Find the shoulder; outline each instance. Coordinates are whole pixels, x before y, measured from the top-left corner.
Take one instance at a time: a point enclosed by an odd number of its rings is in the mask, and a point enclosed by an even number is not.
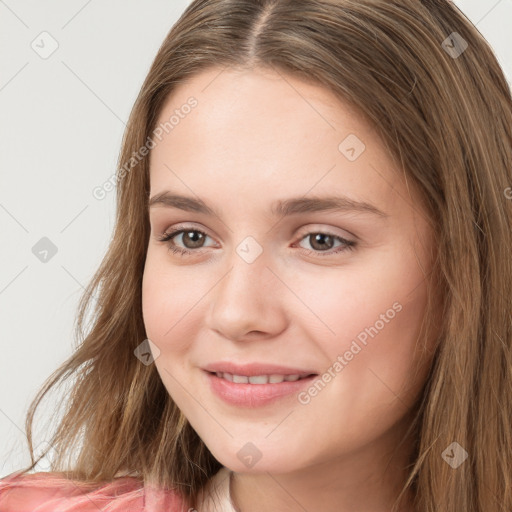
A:
[[[141,512],[152,511],[154,507],[163,507],[170,512],[186,512],[182,501],[176,492],[145,487],[139,478],[128,476],[117,478],[110,482],[99,483],[86,483],[66,478],[62,473],[49,473],[21,474],[17,472],[0,479],[0,512],[54,512],[58,510],[62,512],[97,512],[106,508],[112,512]]]
[[[139,506],[138,511],[142,510],[143,501],[140,481],[130,477],[120,478],[108,483],[86,483],[68,479],[61,473],[40,472],[33,474],[21,474],[17,472],[0,479],[0,512],[48,512],[58,510],[64,512],[68,510],[79,512],[97,512],[100,504],[117,499],[120,505],[134,507]]]

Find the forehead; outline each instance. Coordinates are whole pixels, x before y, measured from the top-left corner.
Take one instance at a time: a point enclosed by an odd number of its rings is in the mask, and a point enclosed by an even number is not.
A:
[[[157,124],[164,127],[173,117],[171,130],[165,130],[164,138],[171,131],[175,140],[189,135],[187,128],[193,130],[196,137],[202,137],[204,141],[226,139],[235,135],[242,143],[242,136],[247,136],[252,145],[270,140],[276,143],[293,142],[305,137],[317,139],[330,132],[338,138],[347,128],[363,137],[371,133],[372,137],[376,136],[372,130],[348,104],[340,101],[331,91],[317,84],[308,83],[279,71],[265,69],[243,70],[212,68],[194,75],[175,89],[163,104]],[[193,99],[196,104],[191,110],[187,105]],[[276,133],[278,128],[286,128],[285,132]]]
[[[376,133],[347,105],[341,102],[328,89],[276,72],[264,70],[241,71],[230,69],[211,69],[196,75],[175,89],[162,108],[157,124],[162,134],[151,152],[150,178],[151,196],[170,188],[189,195],[194,192],[204,198],[212,191],[217,197],[221,190],[234,203],[238,198],[241,204],[251,195],[251,201],[278,191],[287,195],[306,195],[311,189],[315,194],[338,191],[358,197],[364,190],[367,200],[378,195],[383,210],[392,199],[389,189],[398,176]],[[355,148],[357,159],[347,158],[349,145]]]

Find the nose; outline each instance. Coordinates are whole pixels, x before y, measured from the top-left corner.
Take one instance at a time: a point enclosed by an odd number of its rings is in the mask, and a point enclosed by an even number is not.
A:
[[[286,328],[287,322],[284,303],[287,297],[285,287],[280,280],[276,277],[274,269],[270,270],[267,259],[262,255],[250,264],[234,252],[229,270],[220,280],[211,292],[210,301],[211,301],[206,320],[209,328],[225,338],[235,341],[239,340],[271,337],[276,336]]]

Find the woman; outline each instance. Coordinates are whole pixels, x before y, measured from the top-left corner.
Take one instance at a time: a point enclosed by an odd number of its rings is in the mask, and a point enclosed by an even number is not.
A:
[[[510,312],[512,300],[512,101],[508,85],[489,45],[454,5],[443,0],[336,0],[194,0],[167,36],[141,89],[127,127],[116,179],[118,194],[116,228],[108,253],[82,300],[79,313],[80,347],[38,393],[26,421],[31,450],[31,423],[37,402],[59,381],[73,375],[77,378],[66,413],[50,444],[56,459],[50,473],[25,474],[36,465],[0,481],[0,511],[35,510],[180,510],[325,510],[482,512],[511,509],[512,334]],[[92,329],[84,335],[82,321],[94,291],[99,299]],[[72,465],[63,461],[81,435],[83,443]]]

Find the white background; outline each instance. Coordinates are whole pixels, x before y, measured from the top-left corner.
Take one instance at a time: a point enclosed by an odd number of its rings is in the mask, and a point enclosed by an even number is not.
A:
[[[131,0],[48,0],[0,0],[0,227],[1,231],[0,266],[0,478],[29,463],[24,433],[24,419],[30,401],[46,377],[72,353],[73,327],[78,299],[106,251],[113,227],[115,190],[100,202],[91,195],[93,189],[114,174],[125,123],[149,67],[164,37],[190,2],[183,0],[152,0],[143,2]],[[457,4],[491,44],[510,84],[512,74],[512,0],[457,0]],[[30,46],[44,30],[58,42],[58,49],[45,60]],[[46,264],[32,254],[32,247],[43,237],[48,237],[59,250]],[[47,412],[53,408],[48,401]]]

